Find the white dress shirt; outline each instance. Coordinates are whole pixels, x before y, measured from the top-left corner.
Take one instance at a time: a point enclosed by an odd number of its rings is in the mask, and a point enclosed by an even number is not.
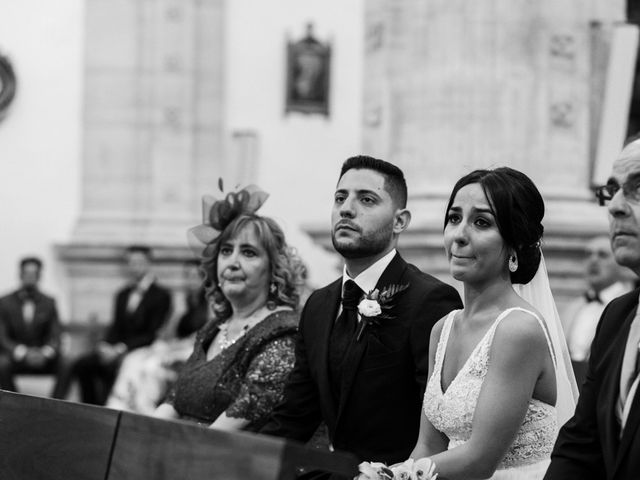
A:
[[[346,268],[346,264],[343,268],[343,273],[342,286],[348,280],[354,281],[363,292],[368,293],[375,288],[382,274],[391,262],[396,254],[396,249],[394,248],[387,254],[378,260],[354,278],[351,278],[348,274]],[[338,311],[338,315],[341,313],[342,307],[341,304]],[[361,317],[358,313],[358,319]]]

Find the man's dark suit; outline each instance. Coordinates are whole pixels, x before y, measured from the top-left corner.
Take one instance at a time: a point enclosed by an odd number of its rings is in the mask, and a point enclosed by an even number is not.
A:
[[[168,290],[153,282],[145,292],[135,310],[131,313],[127,312],[127,303],[133,290],[132,286],[125,287],[116,295],[113,321],[108,329],[104,340],[110,344],[125,343],[128,350],[151,344],[155,338],[157,332],[167,319],[171,308],[171,295]]]
[[[126,311],[130,295],[134,292],[134,286],[129,286],[119,291],[115,300],[113,320],[106,333],[104,341],[112,345],[122,344],[126,345],[126,351],[151,344],[155,338],[158,331],[168,318],[171,308],[171,295],[169,291],[153,282],[148,286],[136,308],[131,312]],[[56,387],[54,397],[61,398],[65,396],[73,375],[77,376],[82,392],[82,400],[87,403],[104,405],[120,365],[122,355],[110,362],[104,363],[97,351],[92,351],[80,357],[71,364],[67,366],[65,374],[61,376]]]
[[[22,289],[0,298],[0,388],[15,390],[11,374],[20,372],[31,373],[50,373],[55,371],[60,347],[61,326],[58,316],[55,300],[37,290],[33,290],[31,297],[34,305],[33,321],[27,322],[23,316],[23,307],[24,299],[27,295],[26,291]],[[45,346],[49,346],[53,354],[41,368],[35,368],[13,359],[13,351],[19,345],[41,348]]]
[[[429,337],[431,329],[435,322],[453,309],[462,308],[457,290],[407,264],[397,253],[378,281],[376,288],[382,289],[393,284],[408,284],[409,288],[398,294],[390,313],[394,318],[380,319],[379,325],[369,325],[360,341],[353,338],[345,355],[339,406],[334,402],[330,385],[328,362],[329,337],[338,312],[341,296],[342,278],[315,292],[309,298],[302,313],[296,349],[296,363],[285,391],[285,399],[276,409],[270,421],[260,432],[306,442],[323,420],[327,425],[333,446],[338,450],[349,451],[364,460],[392,463],[405,460],[415,445],[419,429],[422,400],[427,378]]]
[[[640,391],[635,396],[622,438],[615,411],[618,400],[621,366],[630,326],[636,312],[640,290],[637,289],[612,301],[603,312],[592,346],[586,380],[582,388],[575,414],[562,428],[552,454],[552,461],[545,477],[546,480],[575,479],[585,480],[594,479],[618,480],[640,478]]]

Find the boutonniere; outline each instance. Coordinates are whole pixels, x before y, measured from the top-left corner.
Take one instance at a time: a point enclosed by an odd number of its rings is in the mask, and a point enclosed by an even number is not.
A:
[[[392,319],[393,317],[390,312],[394,305],[393,301],[395,296],[409,287],[409,284],[397,285],[399,284],[393,284],[383,288],[381,292],[379,289],[374,289],[364,295],[358,305],[358,312],[361,317],[358,332],[356,337],[356,341],[360,341],[366,327],[371,324],[380,325],[380,320],[387,319]]]

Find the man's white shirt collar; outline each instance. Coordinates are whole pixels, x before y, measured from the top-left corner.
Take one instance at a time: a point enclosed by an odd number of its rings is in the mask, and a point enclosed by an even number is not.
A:
[[[396,249],[394,248],[387,254],[378,260],[354,278],[352,278],[347,274],[346,265],[343,268],[343,273],[342,286],[349,279],[353,280],[360,288],[363,292],[367,293],[373,290],[378,282],[382,274],[391,262],[396,254]]]
[[[632,286],[622,281],[618,281],[599,292],[599,295],[601,299],[603,304],[606,305],[612,300],[632,290]]]
[[[146,292],[151,285],[155,281],[155,277],[153,274],[149,273],[144,276],[137,284],[133,284],[134,291],[135,290],[137,290],[141,292]]]

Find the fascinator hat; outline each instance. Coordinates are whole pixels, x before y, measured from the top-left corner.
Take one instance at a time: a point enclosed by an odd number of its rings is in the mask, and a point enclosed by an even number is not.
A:
[[[187,233],[189,244],[198,257],[208,257],[214,254],[216,241],[228,226],[239,216],[249,214],[255,214],[265,202],[269,195],[258,187],[252,184],[236,191],[227,193],[222,199],[217,199],[211,195],[204,195],[202,199],[203,205],[203,219],[201,224],[191,228]],[[224,195],[222,178],[218,180],[218,185],[220,190]]]

